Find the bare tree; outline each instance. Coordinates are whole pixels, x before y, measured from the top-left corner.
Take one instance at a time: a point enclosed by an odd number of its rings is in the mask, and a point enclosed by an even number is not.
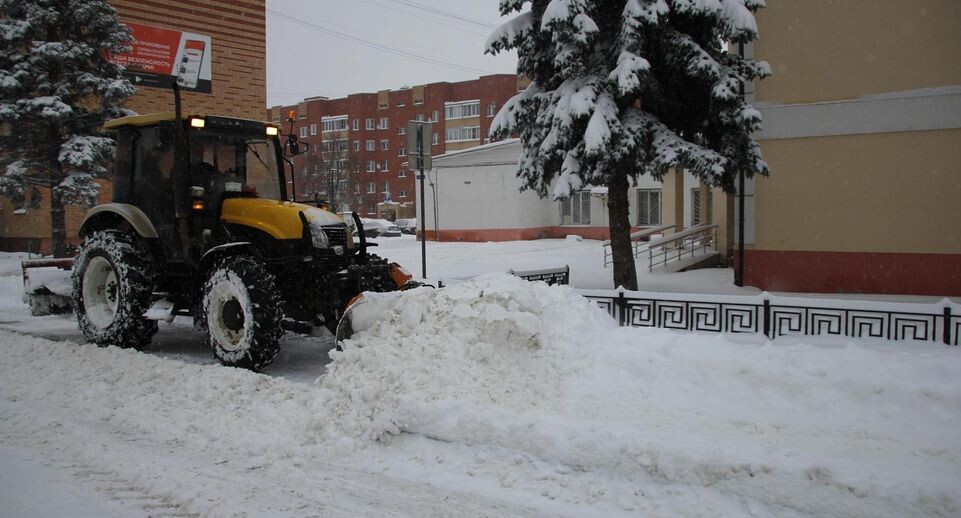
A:
[[[344,138],[339,139],[325,140],[306,154],[304,161],[305,170],[302,179],[299,193],[304,199],[325,200],[332,211],[348,210],[354,201],[355,185],[359,183],[360,157],[350,149],[348,140]]]

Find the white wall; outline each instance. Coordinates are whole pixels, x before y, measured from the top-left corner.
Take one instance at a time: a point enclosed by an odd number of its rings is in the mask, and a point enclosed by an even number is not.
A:
[[[500,164],[469,167],[435,167],[429,176],[435,186],[437,201],[437,226],[441,230],[494,229],[534,228],[556,225],[559,219],[557,203],[547,199],[541,199],[532,191],[519,192],[521,181],[515,177],[516,165]],[[434,230],[434,191],[428,183],[425,195],[427,219],[425,223],[428,230]]]
[[[520,150],[520,142],[508,141],[483,146],[434,158],[434,168],[428,175],[426,190],[426,226],[429,231],[435,229],[434,216],[435,191],[437,200],[437,225],[440,230],[504,229],[535,228],[561,225],[559,202],[540,198],[532,191],[520,192],[521,182],[516,176],[517,167],[516,163]],[[663,184],[646,175],[638,178],[628,193],[631,226],[636,222],[637,189],[661,189]],[[607,227],[609,223],[606,196],[591,195],[591,227]],[[698,187],[699,183],[691,173],[685,173],[684,198],[684,226],[690,226],[692,200],[690,189]],[[420,219],[419,201],[416,208]],[[574,229],[582,225],[570,225]]]

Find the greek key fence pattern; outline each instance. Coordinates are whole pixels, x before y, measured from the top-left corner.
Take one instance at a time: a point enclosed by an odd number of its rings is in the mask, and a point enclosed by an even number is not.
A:
[[[855,307],[857,303],[853,301],[850,308],[826,307],[817,306],[818,299],[811,299],[812,305],[790,305],[776,304],[766,299],[753,303],[736,300],[728,302],[718,301],[722,296],[712,296],[713,301],[702,301],[677,298],[665,299],[629,296],[617,291],[607,295],[591,292],[582,294],[617,320],[621,326],[654,327],[692,331],[738,333],[762,333],[770,339],[791,335],[811,336],[824,335],[845,336],[855,338],[876,338],[896,341],[913,340],[941,342],[948,345],[958,345],[961,332],[961,312],[952,312],[951,306],[918,305],[931,312],[898,311]]]

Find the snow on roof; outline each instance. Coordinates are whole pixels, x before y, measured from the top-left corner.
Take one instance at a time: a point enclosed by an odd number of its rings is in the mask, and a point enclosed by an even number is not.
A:
[[[432,157],[432,161],[442,160],[450,157],[480,152],[512,144],[520,143],[520,138],[512,138],[485,144],[461,150],[452,151],[444,154]]]
[[[519,139],[510,139],[456,151],[434,157],[434,167],[439,169],[490,166],[516,166],[521,152],[521,144]]]

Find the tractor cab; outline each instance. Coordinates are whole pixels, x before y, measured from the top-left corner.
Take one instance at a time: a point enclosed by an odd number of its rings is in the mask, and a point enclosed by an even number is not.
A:
[[[225,201],[232,198],[258,198],[283,201],[287,198],[278,126],[257,121],[215,116],[190,116],[177,123],[173,112],[126,117],[107,122],[104,129],[117,131],[117,148],[114,179],[113,202],[137,206],[155,227],[165,256],[174,262],[195,259],[224,239],[222,226],[218,225]],[[183,236],[178,220],[184,220],[188,236]],[[186,237],[188,248],[182,245]]]

